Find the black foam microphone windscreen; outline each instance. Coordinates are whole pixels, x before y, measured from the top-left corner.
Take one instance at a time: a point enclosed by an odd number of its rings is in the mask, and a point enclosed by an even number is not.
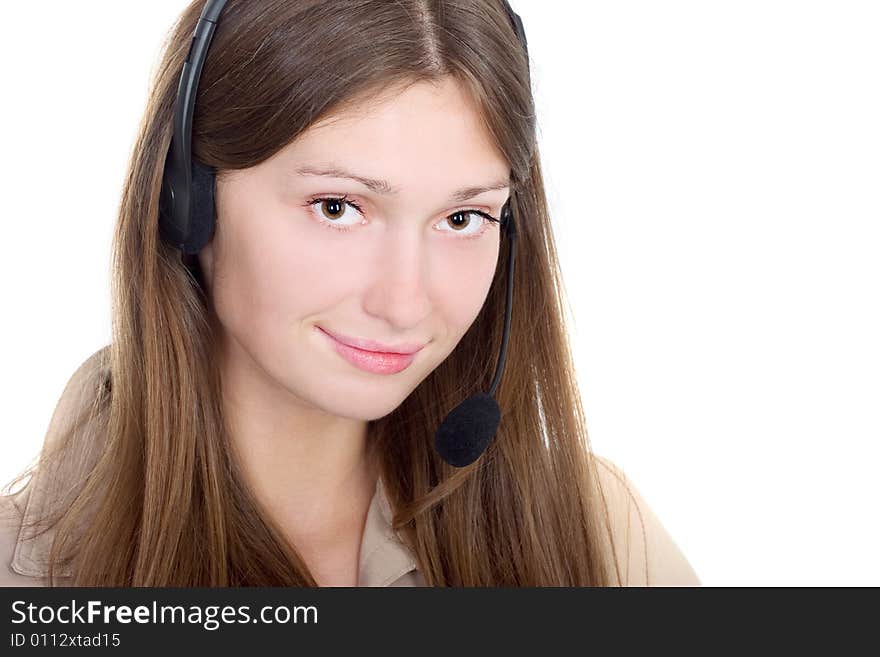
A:
[[[500,409],[495,399],[487,393],[478,393],[457,405],[445,418],[436,432],[435,447],[440,456],[448,463],[457,467],[463,467],[473,462],[483,453],[495,434],[500,422]]]

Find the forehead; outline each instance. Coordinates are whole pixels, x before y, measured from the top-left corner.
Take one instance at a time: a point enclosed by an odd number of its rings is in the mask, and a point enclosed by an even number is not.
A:
[[[491,178],[507,178],[509,165],[492,140],[478,109],[467,94],[451,78],[435,84],[420,81],[401,90],[392,89],[350,105],[344,110],[316,122],[301,134],[278,155],[292,168],[301,163],[338,162],[360,171],[399,182],[403,185],[427,178],[479,178],[484,182]]]

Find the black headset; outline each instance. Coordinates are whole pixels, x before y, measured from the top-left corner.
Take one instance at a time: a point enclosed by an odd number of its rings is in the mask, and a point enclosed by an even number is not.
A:
[[[216,26],[227,0],[207,0],[199,18],[182,70],[174,109],[172,137],[166,157],[159,206],[159,227],[161,238],[186,256],[194,256],[211,240],[215,226],[215,206],[214,201],[215,171],[191,158],[191,135],[196,94],[202,70]],[[470,397],[452,409],[436,431],[435,448],[443,460],[456,467],[468,466],[485,451],[495,434],[500,421],[500,410],[494,396],[504,368],[510,326],[515,255],[516,228],[510,206],[512,194],[501,210],[501,227],[509,242],[509,260],[504,328],[498,363],[488,393],[479,393]],[[528,62],[528,47],[522,20],[506,0],[501,0],[524,50]]]

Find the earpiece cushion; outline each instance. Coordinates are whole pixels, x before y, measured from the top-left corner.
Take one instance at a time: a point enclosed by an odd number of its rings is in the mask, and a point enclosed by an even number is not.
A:
[[[215,226],[215,174],[212,168],[193,160],[192,165],[191,227],[189,238],[184,246],[184,252],[188,254],[198,253],[212,238]]]

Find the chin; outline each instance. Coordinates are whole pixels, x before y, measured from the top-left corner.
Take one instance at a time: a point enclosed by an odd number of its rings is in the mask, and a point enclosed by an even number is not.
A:
[[[400,404],[403,400],[389,402],[385,404],[379,404],[374,400],[364,400],[363,403],[357,403],[357,400],[349,399],[347,404],[339,407],[335,406],[326,409],[327,412],[338,417],[358,421],[368,422],[380,419],[388,415],[398,408]]]

